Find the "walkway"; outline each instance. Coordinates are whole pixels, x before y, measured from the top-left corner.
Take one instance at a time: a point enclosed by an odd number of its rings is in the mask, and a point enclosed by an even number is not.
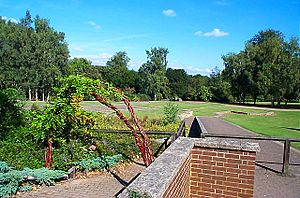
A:
[[[291,151],[290,162],[299,164],[296,166],[290,166],[291,173],[295,176],[291,177],[284,177],[260,167],[256,166],[254,196],[258,198],[264,197],[273,198],[281,197],[290,198],[300,197],[300,151],[293,149]],[[215,117],[200,117],[200,119],[207,131],[212,134],[236,135],[253,136],[258,136],[256,134],[238,126],[232,124],[219,119]],[[269,162],[278,163],[282,162],[283,145],[277,142],[267,141],[255,141],[259,143],[261,150],[257,156],[257,161]],[[281,165],[266,163],[261,163],[276,170],[281,171]]]
[[[25,193],[20,193],[14,197],[31,198],[108,198],[113,197],[123,188],[125,184],[129,182],[142,171],[146,167],[132,163],[134,164],[129,165],[124,168],[117,170],[121,170],[120,172],[113,175],[102,173],[85,178],[70,180],[72,181],[67,181],[60,184],[56,184],[55,186],[46,187],[46,185],[37,191],[33,191]]]

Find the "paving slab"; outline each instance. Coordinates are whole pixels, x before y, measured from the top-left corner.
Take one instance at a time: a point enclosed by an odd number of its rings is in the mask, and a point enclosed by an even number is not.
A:
[[[85,178],[77,179],[70,180],[54,186],[49,187],[45,186],[37,191],[33,191],[24,193],[19,193],[14,197],[31,198],[107,198],[114,197],[121,190],[122,190],[126,183],[128,183],[135,177],[144,170],[145,167],[134,163],[126,167],[120,172],[115,173],[114,175],[106,173],[102,173]]]

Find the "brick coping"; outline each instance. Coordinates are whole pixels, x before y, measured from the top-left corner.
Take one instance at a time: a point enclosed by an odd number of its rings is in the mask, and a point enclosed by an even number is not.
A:
[[[235,141],[231,140],[226,140],[218,138],[194,138],[180,137],[167,149],[148,167],[117,197],[122,198],[126,198],[130,197],[130,193],[134,192],[140,195],[146,195],[147,198],[162,197],[164,193],[175,177],[179,169],[189,156],[193,148],[196,147],[213,148],[234,150],[256,152],[260,150],[258,143],[254,143],[244,142],[239,140]]]
[[[236,150],[242,151],[259,152],[260,150],[260,148],[258,143],[252,143],[240,140],[231,140],[219,138],[205,137],[207,138],[199,138],[195,139],[194,147],[215,148],[221,149]]]

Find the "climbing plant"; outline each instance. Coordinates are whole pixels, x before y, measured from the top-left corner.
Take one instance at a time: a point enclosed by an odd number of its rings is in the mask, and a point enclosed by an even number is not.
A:
[[[61,87],[55,89],[56,95],[43,111],[37,113],[32,125],[36,129],[37,133],[35,135],[36,139],[40,140],[47,144],[47,148],[45,152],[45,166],[51,169],[52,163],[52,145],[53,141],[60,141],[60,143],[65,143],[68,148],[71,139],[80,136],[88,137],[91,135],[91,131],[95,126],[95,120],[92,114],[81,109],[79,104],[83,99],[85,95],[91,95],[102,104],[114,110],[116,114],[127,126],[131,131],[140,150],[145,164],[147,167],[154,160],[153,153],[150,147],[150,141],[139,122],[129,101],[123,93],[109,84],[96,80],[85,77],[72,75],[66,78],[60,79]],[[108,101],[113,99],[123,101],[130,113],[135,125],[141,133],[141,138],[139,137],[135,128],[122,113],[122,112]],[[69,149],[69,154],[72,154],[71,149]]]

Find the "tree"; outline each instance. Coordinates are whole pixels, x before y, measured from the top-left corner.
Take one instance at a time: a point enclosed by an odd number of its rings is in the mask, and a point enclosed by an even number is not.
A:
[[[10,21],[6,21],[1,18],[0,22],[0,86],[3,88],[16,88],[28,93],[27,96],[31,100],[32,92],[36,90],[36,99],[40,97],[45,98],[45,93],[49,94],[50,90],[57,84],[56,78],[66,74],[67,63],[69,54],[67,45],[64,39],[64,33],[55,31],[54,29],[50,27],[48,21],[37,16],[33,21],[30,13],[27,9],[25,17],[20,20],[20,23],[15,23]]]
[[[172,98],[179,97],[179,98],[183,98],[187,91],[187,87],[189,86],[188,81],[188,76],[185,70],[183,69],[176,69],[168,68],[166,72],[166,75],[168,79],[169,84],[168,84],[170,89]]]
[[[294,87],[299,87],[296,83],[298,82],[299,76],[297,70],[299,71],[299,67],[295,64],[299,58],[299,45],[297,39],[293,38],[288,42],[284,40],[284,36],[281,32],[270,29],[269,30],[261,31],[247,42],[246,49],[249,53],[255,68],[252,73],[257,77],[253,80],[257,86],[253,88],[256,88],[264,93],[265,92],[272,96],[272,103],[273,107],[275,99],[278,103],[278,106],[280,106],[280,102],[286,97],[293,95],[296,91]]]
[[[212,93],[212,99],[213,101],[222,102],[232,102],[233,100],[233,98],[231,92],[231,84],[224,79],[222,74],[220,70],[216,67],[215,67],[210,76],[209,82],[209,86]]]
[[[225,70],[224,68],[223,74],[224,78],[231,84],[231,91],[233,95],[234,96],[240,99],[244,104],[245,102],[246,97],[250,94],[251,87],[253,86],[252,83],[252,74],[250,70],[250,61],[247,57],[245,53],[243,51],[238,54],[229,54],[225,56],[221,56],[224,62]]]
[[[199,74],[193,76],[189,75],[187,79],[187,84],[185,88],[186,90],[185,96],[184,94],[183,99],[185,100],[201,100],[200,95],[202,85],[203,86],[208,86],[208,82],[209,78],[205,76],[203,76]]]
[[[111,83],[115,86],[123,89],[127,87],[127,79],[126,79],[128,71],[128,64],[130,60],[130,59],[125,51],[119,51],[121,52],[117,52],[114,56],[112,56],[110,60],[108,60],[106,64],[106,68],[104,77],[106,81]]]
[[[167,95],[168,93],[168,88],[167,86],[168,80],[166,76],[167,59],[168,49],[164,48],[158,48],[154,47],[150,51],[146,50],[147,60],[147,62],[142,65],[139,69],[139,72],[141,76],[142,92],[149,95],[153,100],[157,100],[157,99]]]

